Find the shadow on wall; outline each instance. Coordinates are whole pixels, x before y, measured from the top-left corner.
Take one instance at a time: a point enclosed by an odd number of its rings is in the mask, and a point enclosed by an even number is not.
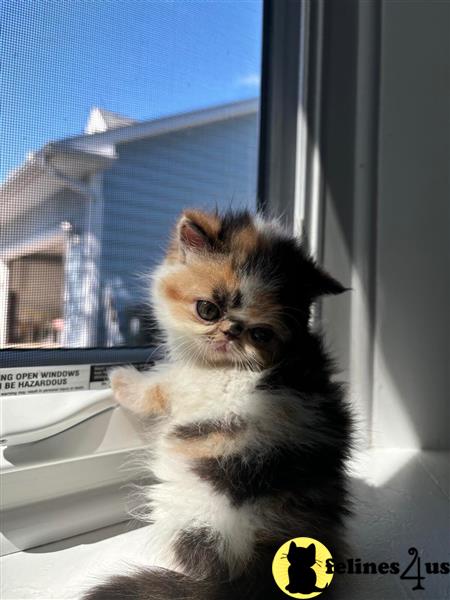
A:
[[[348,369],[352,359],[348,352],[355,340],[347,344],[351,329],[351,304],[370,304],[369,332],[353,331],[353,337],[368,334],[374,346],[373,401],[368,417],[375,445],[401,447],[448,448],[450,417],[448,399],[449,395],[450,269],[449,258],[450,218],[448,165],[450,161],[448,127],[448,103],[450,95],[450,57],[447,27],[450,17],[450,4],[421,1],[407,4],[383,1],[380,26],[381,59],[378,66],[381,85],[371,124],[376,139],[369,164],[360,162],[355,127],[356,102],[354,76],[358,54],[357,21],[363,6],[356,0],[345,0],[337,7],[332,2],[328,8],[333,18],[328,25],[325,64],[333,75],[327,81],[322,158],[326,173],[325,266],[348,286],[352,280],[352,269],[363,269],[353,275],[354,291],[348,296],[326,302],[326,314],[331,326],[330,339],[340,359]],[[353,262],[355,238],[367,235],[372,239],[364,240],[368,254],[360,258],[360,264]],[[366,208],[369,230],[361,233],[357,215]],[[372,269],[372,280],[366,284],[363,270]],[[361,176],[368,188],[356,183]],[[362,188],[366,196],[355,198]]]

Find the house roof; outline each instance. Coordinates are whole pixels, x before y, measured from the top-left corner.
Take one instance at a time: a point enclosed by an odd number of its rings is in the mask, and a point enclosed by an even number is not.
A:
[[[117,120],[114,126],[104,131],[67,138],[59,142],[55,142],[53,146],[67,149],[69,147],[76,150],[108,156],[115,156],[115,144],[130,142],[134,140],[161,135],[172,132],[238,117],[256,113],[258,109],[258,99],[252,99],[243,101],[215,106],[193,111],[150,120],[134,122],[126,125],[119,125]],[[117,118],[127,119],[116,114]]]
[[[102,108],[94,107],[91,110],[85,129],[85,134],[92,134],[102,132],[120,127],[131,125],[137,122],[137,121],[128,117],[107,110]]]
[[[0,185],[0,224],[10,220],[34,205],[38,204],[60,188],[77,186],[76,181],[107,168],[116,159],[116,145],[144,138],[157,136],[185,129],[256,113],[258,109],[258,99],[252,99],[144,121],[136,121],[124,116],[94,106],[85,129],[92,132],[48,143],[38,150],[29,154],[24,164],[10,173],[5,182]]]

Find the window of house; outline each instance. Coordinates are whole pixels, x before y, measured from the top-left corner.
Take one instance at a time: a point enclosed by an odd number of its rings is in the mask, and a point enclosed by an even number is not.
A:
[[[22,2],[12,0],[2,3],[1,69],[0,206],[0,347],[10,366],[21,366],[25,357],[34,364],[86,362],[80,349],[148,347],[154,340],[148,304],[148,275],[160,260],[174,221],[183,208],[194,206],[208,209],[256,207],[263,0],[210,2],[198,1],[180,2],[126,0]],[[78,353],[62,356],[58,349],[79,349]]]
[[[124,483],[135,476],[121,466],[129,463],[129,454],[149,441],[122,410],[116,409],[106,382],[107,365],[121,363],[150,364],[155,340],[149,305],[149,274],[162,258],[168,237],[181,209],[194,206],[205,209],[248,208],[264,207],[275,215],[287,214],[292,225],[296,201],[303,198],[303,179],[297,175],[297,150],[305,147],[306,119],[301,120],[303,61],[307,12],[305,3],[252,0],[195,1],[125,0],[20,2],[13,0],[1,3],[0,164],[0,402],[3,420],[0,483],[5,491],[2,501],[4,553],[31,547],[126,519]],[[40,388],[35,382],[51,382]]]

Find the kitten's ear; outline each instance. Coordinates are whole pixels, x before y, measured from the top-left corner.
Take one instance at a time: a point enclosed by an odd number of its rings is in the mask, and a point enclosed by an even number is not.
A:
[[[294,541],[291,541],[290,547],[289,548],[289,552],[297,549],[297,547]]]
[[[317,298],[324,295],[335,295],[340,294],[351,289],[345,287],[338,281],[331,276],[323,269],[311,262],[310,265],[310,270],[308,278],[308,287],[310,288],[313,299]]]
[[[184,255],[187,251],[210,251],[214,249],[220,229],[221,224],[219,219],[216,215],[205,213],[201,211],[185,211],[179,221],[177,227],[177,236],[180,249]]]
[[[195,250],[202,250],[208,248],[210,245],[210,241],[205,231],[193,222],[185,218],[180,223],[178,232],[181,245],[188,249]]]

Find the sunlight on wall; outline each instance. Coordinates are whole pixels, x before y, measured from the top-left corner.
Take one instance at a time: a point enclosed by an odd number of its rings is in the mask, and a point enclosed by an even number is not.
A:
[[[374,361],[374,399],[372,411],[372,442],[374,447],[388,447],[416,449],[420,448],[420,439],[407,409],[408,399],[402,397],[394,381],[392,374],[393,368],[385,360],[380,348],[376,343]]]
[[[382,487],[392,479],[399,473],[419,451],[418,449],[398,449],[386,448],[384,449],[369,449],[356,455],[353,460],[350,467],[350,476],[363,480],[370,486],[378,488]]]

